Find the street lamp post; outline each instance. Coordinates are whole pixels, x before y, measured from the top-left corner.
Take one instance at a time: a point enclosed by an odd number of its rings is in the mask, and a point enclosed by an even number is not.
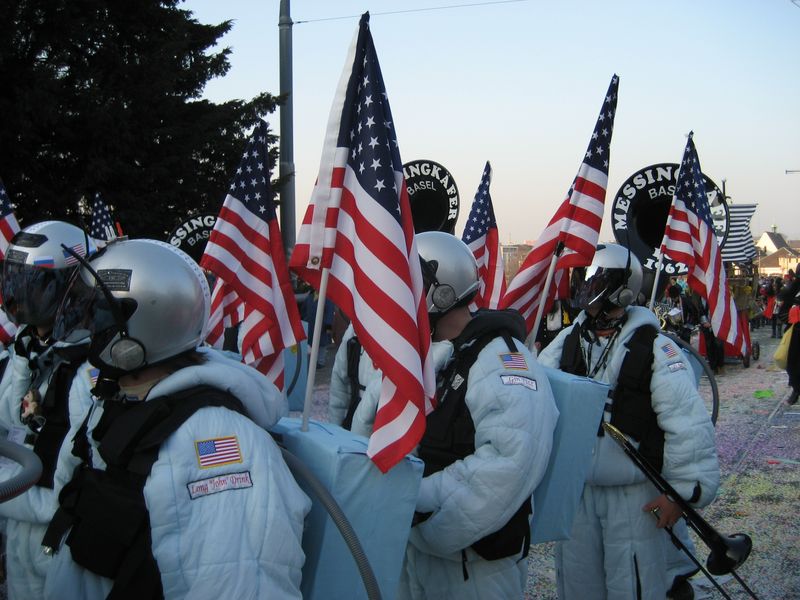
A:
[[[280,223],[285,252],[289,256],[295,244],[296,236],[295,193],[295,166],[293,160],[293,92],[292,69],[292,22],[290,14],[290,0],[281,0],[279,11],[279,49],[280,71],[280,94],[286,97],[280,108],[279,176],[287,178],[281,189],[280,216]]]
[[[722,185],[722,190],[723,202],[728,205],[728,201],[730,198],[726,192],[726,178],[721,179]]]

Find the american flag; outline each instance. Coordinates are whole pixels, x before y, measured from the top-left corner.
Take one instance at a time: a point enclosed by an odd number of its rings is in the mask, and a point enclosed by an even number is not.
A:
[[[79,243],[72,246],[68,249],[62,249],[62,255],[65,261],[65,265],[70,266],[79,265],[79,260],[75,257],[76,253],[78,256],[85,257],[85,246],[83,243]]]
[[[266,122],[260,121],[253,131],[206,246],[200,265],[218,277],[212,302],[212,326],[227,313],[229,325],[241,322],[241,351],[244,362],[255,367],[268,376],[279,389],[283,389],[284,378],[283,349],[297,344],[305,336],[290,280],[271,188],[267,140],[268,130]]]
[[[501,303],[501,308],[515,308],[524,316],[529,332],[533,327],[538,306],[542,300],[543,288],[550,263],[560,244],[563,244],[563,251],[557,260],[553,283],[548,291],[544,311],[548,312],[558,290],[566,289],[567,268],[590,265],[593,258],[602,222],[608,175],[611,141],[618,94],[618,77],[613,75],[583,161],[566,197],[513,278]]]
[[[242,462],[242,457],[237,438],[232,436],[217,438],[195,442],[197,457],[201,468],[207,468],[229,464]]]
[[[728,288],[721,253],[715,232],[699,161],[693,140],[694,133],[690,132],[681,164],[660,250],[672,260],[684,263],[689,268],[688,279],[689,286],[707,300],[712,329],[717,336],[740,350],[742,354],[747,354],[746,341],[737,324],[738,317],[733,298]]]
[[[373,41],[368,26],[369,14],[363,14],[333,104],[318,178],[289,265],[305,280],[319,289],[323,267],[329,269],[328,297],[350,318],[360,342],[383,376],[380,400],[367,453],[384,473],[415,447],[425,431],[425,416],[433,407],[435,381],[429,349],[430,337],[418,251],[415,244],[412,217],[391,113]]]
[[[489,189],[491,181],[492,171],[489,161],[486,162],[480,184],[475,196],[470,214],[461,239],[468,245],[476,259],[479,271],[480,288],[470,308],[474,310],[481,308],[496,309],[506,291],[506,285],[503,262],[498,230]]]
[[[222,348],[224,339],[224,330],[240,323],[244,318],[244,305],[230,285],[221,279],[217,278],[212,292],[209,322],[207,328],[206,342],[213,347]]]
[[[504,368],[509,369],[514,369],[527,370],[528,366],[525,357],[520,353],[506,353],[500,355],[501,362]]]
[[[90,229],[90,236],[96,240],[105,241],[110,241],[117,237],[109,209],[97,191],[94,196],[92,204],[92,215]]]
[[[0,259],[4,258],[6,251],[11,240],[20,229],[9,198],[2,180],[0,180]],[[9,321],[5,312],[0,309],[0,344],[5,345],[9,344],[14,338],[16,331],[16,326],[10,321]]]

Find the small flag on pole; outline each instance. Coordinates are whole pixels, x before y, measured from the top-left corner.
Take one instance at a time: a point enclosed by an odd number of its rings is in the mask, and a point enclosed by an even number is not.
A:
[[[470,214],[461,238],[469,247],[476,259],[478,265],[480,286],[474,301],[470,307],[473,311],[480,308],[497,309],[506,291],[506,284],[503,259],[498,230],[489,188],[491,183],[492,169],[487,160],[479,186],[475,196]]]
[[[613,75],[583,161],[565,199],[523,262],[518,272],[509,284],[500,308],[515,308],[522,314],[530,331],[534,325],[535,316],[540,302],[545,301],[544,312],[548,311],[557,291],[566,288],[562,280],[568,276],[566,268],[591,265],[598,241],[603,215],[608,176],[611,140],[616,109],[619,78]],[[564,248],[557,261],[554,276],[554,285],[550,286],[546,298],[542,298],[549,264],[561,243]]]
[[[14,236],[20,229],[8,195],[2,180],[0,180],[0,259],[4,258],[5,254],[10,242]],[[6,313],[0,309],[0,344],[5,345],[9,344],[14,338],[16,331],[16,327],[7,317]]]
[[[101,197],[98,191],[96,192],[92,204],[92,213],[90,229],[90,236],[96,240],[108,242],[117,237],[116,231],[108,207]]]
[[[687,279],[690,287],[707,300],[712,329],[716,336],[740,350],[742,355],[747,355],[746,339],[738,327],[738,313],[727,284],[721,253],[714,228],[704,181],[692,135],[690,131],[681,164],[661,246],[660,251],[671,259],[685,264],[689,270]]]
[[[412,219],[395,129],[366,13],[362,17],[342,75],[331,112],[318,178],[289,264],[300,277],[320,289],[323,269],[328,269],[328,297],[350,318],[359,341],[383,375],[381,395],[367,454],[384,473],[406,456],[418,443],[424,432],[427,412],[432,411],[435,382],[430,354],[430,334],[418,252],[415,245]]]
[[[216,320],[241,322],[241,352],[245,363],[254,366],[267,375],[279,389],[283,389],[284,378],[283,349],[295,345],[305,337],[289,275],[271,187],[267,139],[268,131],[266,122],[260,121],[251,136],[208,241],[200,264],[218,277],[212,300],[216,312],[212,316],[212,326],[217,330]]]

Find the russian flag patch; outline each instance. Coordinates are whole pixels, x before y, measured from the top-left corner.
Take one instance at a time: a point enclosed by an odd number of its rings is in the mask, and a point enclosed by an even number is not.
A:
[[[55,268],[55,263],[54,258],[50,256],[42,256],[33,260],[33,265],[38,267],[45,268]]]

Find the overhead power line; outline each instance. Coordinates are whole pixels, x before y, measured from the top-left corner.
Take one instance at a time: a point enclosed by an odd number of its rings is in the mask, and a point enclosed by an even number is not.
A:
[[[422,12],[426,12],[458,8],[483,6],[499,4],[505,4],[525,2],[530,0],[497,0],[474,3],[449,5],[433,7],[427,7],[412,9],[370,13],[372,16],[378,16]],[[301,24],[318,22],[358,18],[362,15],[352,15],[310,19],[294,21],[294,24]]]

